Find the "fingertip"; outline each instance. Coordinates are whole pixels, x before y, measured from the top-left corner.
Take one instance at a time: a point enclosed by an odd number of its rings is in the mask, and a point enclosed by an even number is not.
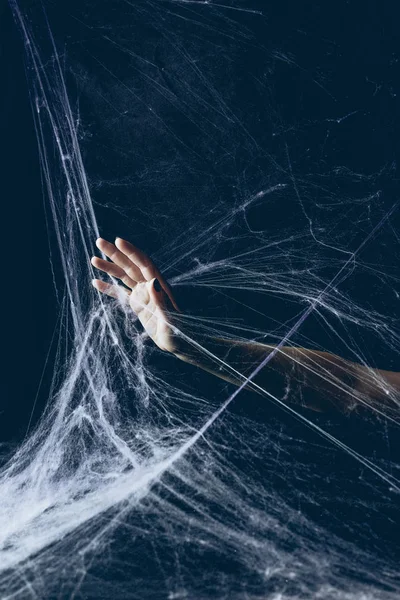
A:
[[[92,286],[96,288],[98,291],[102,291],[101,289],[104,282],[98,279],[92,279],[91,282]]]

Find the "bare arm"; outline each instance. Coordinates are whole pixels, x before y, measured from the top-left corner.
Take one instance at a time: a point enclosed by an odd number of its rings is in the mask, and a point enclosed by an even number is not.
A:
[[[179,359],[190,363],[234,384],[239,385],[254,372],[256,368],[267,356],[271,356],[265,367],[251,380],[255,385],[249,383],[248,388],[261,394],[263,390],[278,390],[291,401],[318,411],[340,410],[345,412],[357,409],[360,405],[393,406],[393,393],[400,392],[400,373],[374,369],[349,361],[331,353],[302,348],[284,346],[277,353],[274,346],[254,342],[217,338],[209,338],[202,341],[205,352],[187,342],[181,343],[175,354]]]
[[[127,241],[117,238],[114,245],[101,238],[95,243],[112,262],[93,257],[92,264],[102,271],[120,279],[126,287],[112,285],[97,279],[92,283],[100,292],[125,300],[138,317],[144,328],[160,349],[173,354],[179,359],[203,369],[229,382],[239,385],[252,374],[256,367],[273,351],[275,347],[255,342],[209,337],[192,337],[187,333],[179,334],[178,330],[185,329],[173,293],[166,280],[148,256]],[[273,354],[265,366],[248,385],[249,389],[262,393],[264,389],[281,389],[280,396],[318,411],[337,409],[344,411],[352,410],[364,404],[373,405],[379,409],[385,406],[397,408],[392,399],[395,393],[400,391],[400,373],[371,369],[329,353],[302,348],[283,347]]]

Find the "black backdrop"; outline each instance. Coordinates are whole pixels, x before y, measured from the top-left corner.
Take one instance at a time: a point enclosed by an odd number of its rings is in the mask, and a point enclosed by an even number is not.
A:
[[[283,67],[277,74],[274,86],[283,122],[295,125],[302,120],[320,118],[322,122],[331,109],[334,114],[345,116],[350,106],[356,107],[357,115],[344,124],[325,158],[324,153],[326,131],[313,128],[306,133],[310,147],[321,154],[322,161],[346,165],[355,171],[373,172],[391,164],[395,173],[399,134],[398,82],[397,78],[399,59],[394,3],[367,2],[362,4],[345,2],[300,4],[295,2],[277,2],[268,7],[269,17],[274,24],[271,47],[295,48],[298,61],[310,67],[307,74],[299,70],[287,90],[287,74]],[[47,200],[42,191],[36,143],[24,67],[23,45],[7,4],[3,1],[1,12],[1,59],[2,85],[1,104],[2,178],[3,289],[2,300],[3,375],[1,379],[2,395],[2,439],[11,439],[22,432],[30,419],[56,321],[57,308],[49,259],[48,239],[43,204]],[[324,92],[318,95],[308,79],[316,64],[319,45],[325,57],[323,65],[337,94],[334,99]],[[379,181],[379,186],[388,199],[388,206],[396,197],[399,179],[394,175]],[[52,367],[44,375],[42,387],[35,405],[34,417],[38,416],[45,400]],[[114,231],[112,215],[107,214],[105,232],[109,235],[129,235],[129,232]],[[390,356],[376,358],[381,367],[399,368]],[[301,165],[301,142],[296,156],[296,146],[290,148],[295,160]],[[354,290],[355,295],[364,293],[362,281],[359,291]],[[247,58],[257,62],[257,52]],[[395,311],[398,306],[394,304],[385,308]],[[255,210],[254,223],[261,216]],[[327,39],[331,48],[330,52],[326,51]],[[390,249],[384,258],[387,264]]]
[[[393,165],[392,175],[378,182],[390,205],[399,193],[395,162],[398,151],[399,126],[398,111],[399,101],[398,78],[399,56],[395,3],[364,2],[275,2],[269,7],[275,26],[276,45],[289,48],[295,43],[297,55],[312,70],[320,42],[326,52],[326,40],[331,39],[331,53],[326,53],[324,68],[340,93],[336,98],[311,93],[307,74],[298,71],[289,93],[285,86],[286,76],[282,69],[275,82],[276,94],[280,102],[280,112],[285,122],[295,125],[303,119],[319,117],[323,121],[332,108],[332,113],[344,117],[352,104],[360,114],[344,125],[329,150],[329,156],[324,156],[326,130],[313,128],[308,145],[321,153],[320,159],[346,165],[355,171],[374,172],[384,165]],[[4,2],[1,14],[1,45],[2,93],[1,97],[2,195],[3,288],[1,317],[2,323],[1,440],[9,443],[23,435],[33,411],[35,421],[43,407],[51,376],[51,366],[45,373],[36,404],[35,400],[56,322],[57,308],[50,265],[45,216],[35,136],[24,69],[23,45],[8,8]],[[356,445],[359,431],[353,422],[346,422],[347,431],[340,423],[342,438]],[[389,355],[375,359],[381,367],[400,368]],[[108,214],[105,232],[110,235],[129,235],[128,231],[115,231]],[[367,451],[371,441],[365,431],[359,437],[359,449]],[[300,165],[303,147],[299,142],[296,160]],[[385,532],[388,540],[395,534],[393,530]],[[355,295],[363,293],[362,285]],[[256,53],[249,58],[257,61]]]
[[[396,160],[400,130],[398,85],[399,55],[395,2],[325,2],[301,3],[291,1],[269,3],[266,13],[274,27],[268,27],[269,46],[295,52],[296,60],[307,67],[307,71],[299,69],[289,75],[284,65],[275,72],[274,90],[283,124],[287,126],[320,119],[323,124],[327,115],[334,114],[342,118],[349,114],[349,107],[354,107],[356,114],[341,123],[339,131],[332,122],[334,141],[328,147],[325,127],[309,127],[291,147],[292,158],[301,171],[304,149],[308,146],[321,164],[343,164],[356,172],[376,172],[386,165],[385,176],[377,180],[377,186],[390,207],[398,195],[398,178],[396,174]],[[1,104],[2,182],[3,287],[1,316],[2,320],[3,360],[1,418],[2,440],[9,440],[23,432],[32,414],[37,418],[44,403],[51,374],[51,365],[45,374],[35,408],[34,403],[56,321],[57,307],[49,258],[48,236],[43,205],[47,200],[42,191],[36,143],[24,67],[24,51],[22,41],[6,2],[1,3]],[[121,221],[114,229],[112,213],[103,214],[98,206],[102,234],[129,236],[130,231],[121,231]],[[382,367],[400,369],[392,355],[379,356],[378,352],[369,352],[371,361]],[[322,67],[329,78],[330,89],[336,90],[334,97],[310,80]],[[387,247],[381,257],[371,256],[371,262],[382,260],[386,267],[393,269],[397,254]],[[358,280],[351,291],[355,297],[365,295],[364,282]],[[399,308],[394,296],[386,301],[385,310],[394,314]],[[264,217],[255,210],[249,217],[255,223]],[[258,56],[256,50],[246,57],[256,65]],[[284,208],[275,221],[283,223],[287,216]],[[263,106],[255,106],[254,111],[262,115]],[[243,101],[250,102],[243,88]],[[244,73],[247,67],[244,63],[238,67]],[[51,16],[57,17],[55,5]],[[144,246],[148,237],[143,231]],[[304,169],[309,158],[304,156]]]
[[[1,305],[2,342],[1,375],[1,407],[0,428],[2,441],[10,441],[19,437],[25,431],[33,409],[55,324],[57,310],[49,260],[48,243],[36,141],[24,65],[24,50],[20,35],[15,25],[7,2],[2,1],[0,12],[0,31],[1,91],[0,98],[1,180],[2,230],[3,257]],[[38,397],[37,407],[39,413],[44,401],[45,395]]]

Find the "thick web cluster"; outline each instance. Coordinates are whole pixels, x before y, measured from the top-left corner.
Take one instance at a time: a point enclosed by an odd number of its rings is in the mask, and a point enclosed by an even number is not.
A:
[[[400,484],[398,457],[389,447],[399,425],[399,390],[387,384],[379,369],[400,370],[398,196],[395,189],[395,164],[380,159],[364,168],[352,157],[337,159],[338,148],[347,143],[355,120],[370,127],[373,119],[359,98],[346,102],[334,73],[335,42],[322,36],[315,38],[315,56],[309,57],[299,41],[281,38],[278,25],[289,16],[270,14],[258,2],[149,0],[85,3],[65,7],[13,1],[12,8],[24,42],[52,244],[51,260],[59,303],[52,382],[44,412],[2,467],[0,482],[0,594],[2,598],[275,599],[295,598],[348,599],[397,598],[400,587],[396,565],[399,548],[391,536],[399,522],[398,503]],[[90,262],[98,236],[122,236],[149,253],[171,284],[184,308],[177,322],[178,332],[227,373],[234,373],[242,383],[231,385],[159,351],[151,342],[128,307],[99,294],[89,283],[96,275]],[[285,394],[253,382],[259,370],[291,346],[326,351],[363,366],[362,379],[380,390],[385,402],[355,394],[317,361],[303,364],[320,375],[321,389],[330,382],[350,399],[340,424],[311,410],[288,374]],[[202,341],[204,336],[262,342],[272,347],[250,375],[212,353]],[[322,70],[318,56],[331,57]]]

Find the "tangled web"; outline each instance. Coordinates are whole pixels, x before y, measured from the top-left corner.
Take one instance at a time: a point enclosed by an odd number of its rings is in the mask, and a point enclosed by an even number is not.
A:
[[[384,388],[378,369],[400,370],[398,201],[395,163],[388,148],[380,152],[376,131],[387,132],[395,93],[388,83],[378,83],[369,56],[337,40],[338,31],[354,26],[348,5],[340,2],[322,19],[318,4],[304,14],[251,1],[148,0],[48,3],[12,1],[12,8],[25,45],[28,75],[53,246],[52,263],[60,310],[52,384],[44,412],[2,467],[0,483],[0,589],[2,598],[166,598],[171,599],[398,598],[399,456],[399,389],[386,387],[386,401],[376,405],[366,397],[340,415],[328,416],[309,410],[289,382],[283,396],[271,385],[256,393],[227,383],[163,353],[150,342],[132,313],[114,300],[101,297],[90,285],[95,238],[120,235],[147,251],[168,279],[185,309],[180,318],[182,331],[196,343],[198,334],[329,351],[364,366],[364,376]],[[321,373],[321,383],[335,379],[328,370]],[[398,59],[391,53],[389,67]]]

